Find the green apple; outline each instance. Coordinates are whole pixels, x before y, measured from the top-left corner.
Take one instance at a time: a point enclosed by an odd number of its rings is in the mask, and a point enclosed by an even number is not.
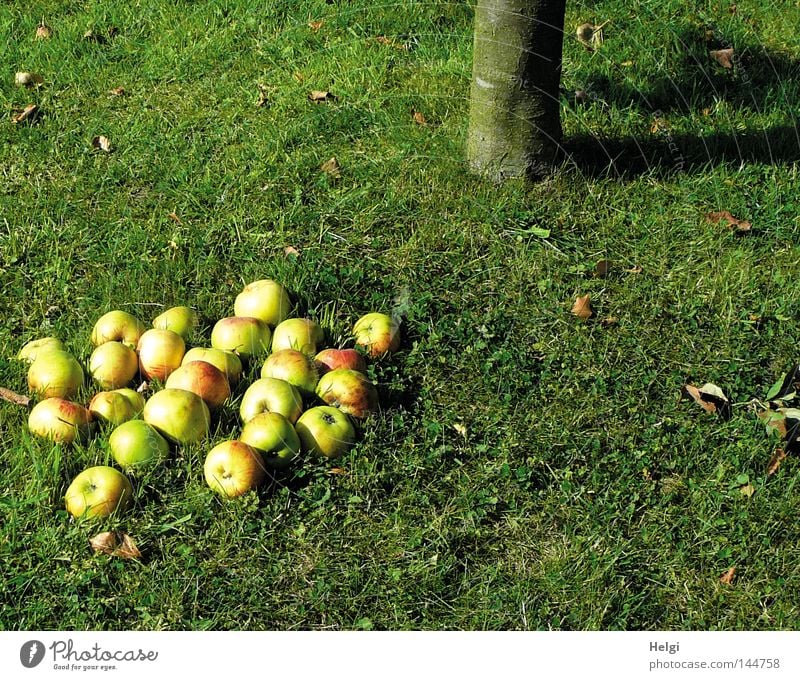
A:
[[[187,351],[182,361],[182,366],[192,361],[204,361],[215,366],[225,374],[228,379],[230,386],[234,386],[240,381],[243,371],[242,363],[238,356],[232,352],[213,348],[205,348],[195,347]]]
[[[284,349],[273,353],[266,360],[261,369],[261,378],[276,378],[287,382],[295,386],[301,394],[308,397],[313,396],[318,379],[318,373],[313,360],[298,350],[290,349]]]
[[[303,408],[301,395],[296,388],[288,382],[274,378],[262,378],[253,382],[244,393],[240,406],[240,415],[243,422],[247,422],[258,414],[264,412],[277,412],[284,416],[292,423],[296,421],[302,412]]]
[[[265,465],[261,454],[258,450],[241,441],[235,440],[228,440],[216,445],[208,454],[204,463],[204,477],[209,487],[216,492],[229,498],[237,497],[261,485],[266,477]]]
[[[173,331],[182,337],[184,341],[188,341],[189,336],[191,332],[198,324],[198,318],[196,312],[192,309],[186,306],[179,306],[168,309],[158,316],[153,321],[153,328],[157,329]]]
[[[348,416],[336,408],[329,406],[318,406],[305,411],[297,421],[295,428],[300,439],[302,450],[312,455],[321,455],[328,458],[337,458],[351,449],[355,442],[355,429]]]
[[[88,408],[93,417],[100,421],[110,423],[116,426],[121,424],[134,418],[137,414],[136,405],[129,400],[126,396],[118,392],[112,391],[103,391],[94,395],[89,403]]]
[[[211,344],[213,348],[234,352],[246,360],[253,356],[262,355],[269,351],[271,336],[271,331],[268,325],[261,320],[253,317],[241,317],[235,316],[221,319],[215,324],[211,334]]]
[[[43,398],[56,397],[69,398],[77,394],[84,381],[84,373],[80,364],[69,352],[54,349],[43,353],[39,353],[35,361],[30,365],[27,376],[29,390]]]
[[[324,340],[324,332],[317,322],[306,318],[291,318],[283,321],[275,328],[272,340],[272,351],[276,352],[283,349],[295,349],[311,356],[317,354],[317,345]]]
[[[28,428],[33,434],[55,442],[64,443],[72,443],[73,441],[85,439],[89,434],[92,417],[90,412],[81,405],[61,398],[53,397],[45,399],[34,406],[28,417]]]
[[[339,349],[329,348],[321,351],[316,355],[314,359],[320,377],[329,371],[340,368],[346,368],[365,373],[367,369],[366,363],[363,355],[354,349]]]
[[[124,311],[116,310],[103,314],[94,325],[91,336],[92,345],[97,346],[110,341],[119,341],[133,348],[137,346],[138,341],[145,330],[144,324],[134,316]]]
[[[228,381],[224,373],[214,365],[204,361],[193,361],[180,365],[167,379],[164,387],[182,389],[193,392],[202,398],[211,411],[217,409],[231,397],[231,391]]]
[[[401,339],[398,321],[383,313],[374,312],[362,316],[356,323],[353,330],[356,344],[364,348],[371,357],[375,358],[398,349]]]
[[[260,319],[269,325],[274,327],[288,317],[291,307],[291,302],[287,291],[280,283],[267,279],[250,282],[235,299],[234,308],[234,314],[238,317],[254,317]]]
[[[165,459],[169,452],[168,442],[162,437],[154,427],[142,420],[131,420],[118,426],[111,434],[108,441],[112,455],[116,462],[124,468],[134,468],[147,465]]]
[[[144,410],[145,400],[142,394],[131,388],[121,388],[113,391],[122,395],[131,403],[135,415],[138,415]]]
[[[109,390],[126,386],[133,380],[139,369],[137,353],[128,346],[118,341],[109,341],[95,348],[90,357],[88,363],[89,373],[101,389]]]
[[[274,412],[265,412],[257,415],[248,421],[243,427],[240,440],[259,450],[262,454],[267,467],[278,469],[289,467],[300,454],[300,440],[292,424],[281,414]]]
[[[143,333],[137,346],[139,357],[139,366],[143,376],[149,380],[156,379],[163,383],[171,373],[180,366],[185,352],[185,343],[182,337],[173,331],[161,329],[149,329]]]
[[[54,349],[59,350],[65,350],[63,344],[58,338],[52,337],[45,337],[30,341],[21,348],[17,356],[18,360],[24,361],[31,363],[36,359],[38,355]]]
[[[210,430],[210,412],[204,401],[194,393],[186,390],[170,388],[157,392],[147,400],[143,413],[143,420],[154,427],[169,440],[179,444],[195,443],[201,441],[207,437]]]
[[[347,414],[357,418],[364,418],[370,413],[376,411],[378,406],[378,395],[375,385],[369,381],[365,375],[352,369],[339,368],[328,372],[320,379],[316,389],[317,396],[327,404],[338,408]]]
[[[133,487],[126,476],[114,468],[106,466],[95,466],[85,470],[75,477],[65,493],[65,505],[68,512],[76,518],[84,516],[100,518],[107,517],[116,511],[121,512],[128,508],[133,500]]]

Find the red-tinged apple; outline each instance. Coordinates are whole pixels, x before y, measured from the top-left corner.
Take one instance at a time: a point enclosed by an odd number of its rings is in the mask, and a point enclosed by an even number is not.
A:
[[[158,316],[153,321],[153,328],[173,331],[187,341],[191,332],[198,324],[198,318],[196,312],[192,309],[186,306],[176,306],[168,309]]]
[[[125,311],[115,310],[102,315],[98,320],[92,330],[91,339],[93,345],[97,346],[110,341],[119,341],[133,348],[137,346],[140,337],[145,331],[145,326],[139,319]]]
[[[52,337],[45,337],[30,341],[21,348],[17,356],[18,360],[32,363],[39,355],[51,350],[65,350],[63,344],[58,338]]]
[[[283,380],[295,386],[303,396],[309,397],[313,396],[318,379],[317,369],[312,359],[298,350],[284,349],[273,353],[266,360],[262,367],[261,378],[274,378]]]
[[[88,409],[79,404],[60,398],[53,397],[45,399],[34,406],[28,417],[28,429],[35,435],[58,443],[69,443],[85,439],[89,434],[92,417]]]
[[[259,450],[262,454],[267,467],[275,469],[281,469],[289,467],[299,456],[301,446],[299,438],[293,426],[283,415],[273,412],[259,413],[244,425],[241,435],[240,440]]]
[[[204,477],[209,487],[216,492],[229,498],[238,497],[260,486],[266,478],[266,470],[262,455],[258,450],[241,441],[235,440],[229,440],[220,443],[211,449],[204,462]]]
[[[43,398],[55,397],[68,398],[75,396],[84,382],[84,373],[80,364],[70,353],[63,350],[52,350],[38,355],[35,361],[30,365],[27,375],[28,389]]]
[[[144,410],[145,400],[142,394],[131,388],[121,388],[113,391],[122,395],[132,404],[134,415],[138,415]]]
[[[99,421],[109,423],[116,426],[132,419],[136,416],[136,406],[124,395],[114,391],[103,391],[94,395],[89,403],[88,408],[93,417]]]
[[[258,414],[265,412],[277,412],[284,416],[292,423],[296,422],[303,410],[301,395],[295,387],[288,382],[274,378],[262,378],[253,382],[244,393],[240,406],[240,414],[242,421],[246,423]]]
[[[212,330],[211,337],[211,344],[213,348],[234,352],[246,360],[253,356],[265,354],[269,351],[270,342],[272,333],[268,325],[259,319],[252,317],[239,317],[235,316],[225,318],[218,321]]]
[[[341,368],[345,368],[365,373],[367,369],[366,363],[363,355],[354,349],[337,349],[332,348],[323,350],[316,355],[315,361],[320,377],[329,371]]]
[[[313,357],[317,352],[317,345],[324,340],[324,332],[317,322],[306,318],[291,318],[283,321],[274,329],[272,340],[272,351],[276,352],[285,349],[295,349]]]
[[[316,389],[317,396],[328,405],[333,406],[356,418],[365,418],[368,414],[377,410],[378,404],[378,395],[375,385],[369,381],[365,375],[357,371],[342,368],[330,371],[321,378]]]
[[[101,518],[107,517],[116,511],[121,512],[127,509],[133,503],[133,489],[131,483],[125,475],[114,468],[107,466],[95,466],[85,470],[75,477],[65,493],[65,506],[67,511],[76,518],[83,516]]]
[[[204,401],[194,393],[186,390],[169,388],[157,392],[147,400],[143,413],[143,420],[154,427],[169,440],[179,444],[186,444],[199,442],[206,438],[210,430],[210,412]]]
[[[193,361],[204,361],[215,366],[225,374],[231,387],[235,386],[240,381],[243,371],[242,363],[238,356],[232,352],[213,348],[204,348],[196,347],[188,350],[183,359],[182,366]]]
[[[137,347],[139,358],[139,366],[143,376],[149,380],[156,379],[163,383],[171,373],[180,366],[185,352],[185,343],[182,337],[173,331],[160,329],[149,329],[142,334]]]
[[[234,316],[245,317],[253,317],[258,318],[273,327],[277,325],[288,317],[291,307],[291,302],[287,291],[280,283],[267,279],[250,282],[235,299],[234,308]]]
[[[113,458],[119,465],[126,469],[145,466],[165,459],[169,452],[168,442],[162,437],[154,427],[142,420],[131,420],[118,426],[111,434],[108,441]]]
[[[217,409],[231,397],[231,391],[228,381],[224,373],[214,365],[204,361],[193,361],[183,364],[168,377],[164,387],[169,388],[183,389],[193,392],[202,398],[211,411]]]
[[[383,313],[374,312],[362,316],[356,323],[353,330],[356,344],[364,348],[371,357],[375,358],[397,350],[400,344],[401,338],[398,321]]]
[[[351,449],[355,441],[355,429],[348,416],[338,409],[330,406],[318,406],[305,411],[297,421],[295,428],[300,439],[302,450],[312,455],[321,455],[328,458],[335,458],[341,456]]]
[[[118,341],[109,341],[97,347],[92,353],[89,359],[88,366],[90,374],[101,389],[110,390],[128,385],[139,371],[138,357],[135,351],[128,346]]]

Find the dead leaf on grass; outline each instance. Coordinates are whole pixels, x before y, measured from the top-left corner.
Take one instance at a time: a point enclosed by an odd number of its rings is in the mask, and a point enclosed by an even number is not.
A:
[[[52,35],[52,29],[48,26],[42,21],[37,28],[36,33],[36,38],[44,40],[45,39],[49,39]]]
[[[0,387],[0,398],[6,401],[22,406],[28,406],[30,402],[30,398],[24,395],[21,395],[11,390]]]
[[[311,102],[316,103],[326,103],[336,101],[337,96],[330,92],[326,91],[312,90],[309,94],[308,98]]]
[[[739,492],[744,496],[748,498],[752,497],[755,493],[755,489],[751,483],[747,483],[749,484],[744,485],[739,488]]]
[[[717,224],[724,220],[724,221],[734,233],[743,233],[751,231],[751,224],[749,221],[741,220],[735,217],[728,211],[725,210],[723,211],[719,211],[707,213],[706,216],[707,221],[714,224]]]
[[[782,439],[785,439],[787,435],[786,416],[784,414],[771,410],[765,410],[757,413],[757,417],[765,424],[766,433],[769,435],[775,433]]]
[[[106,136],[101,135],[93,137],[92,142],[92,146],[94,149],[103,151],[107,153],[110,153],[112,149],[110,141]]]
[[[324,20],[319,20],[317,21],[309,21],[308,24],[309,28],[313,31],[316,32],[320,30],[324,23]]]
[[[601,320],[600,323],[602,327],[608,327],[616,325],[619,321],[618,317],[607,317]]]
[[[636,265],[633,267],[624,271],[627,273],[636,274],[640,274],[643,270],[643,269],[640,265]]]
[[[605,278],[607,277],[611,267],[610,261],[605,259],[601,259],[596,263],[594,271],[594,276],[598,278]]]
[[[131,536],[123,532],[107,531],[109,532],[101,532],[89,540],[90,547],[96,552],[98,552],[123,559],[140,559],[142,555]]]
[[[29,88],[42,85],[44,82],[43,78],[38,73],[28,72],[17,72],[15,75],[15,85]]]
[[[591,306],[590,299],[590,294],[585,294],[587,295],[577,297],[570,312],[583,320],[587,320],[592,317],[594,313]]]
[[[733,69],[734,65],[734,48],[727,48],[723,49],[709,51],[709,56],[721,66],[726,69]]]
[[[418,125],[422,126],[426,126],[427,122],[424,114],[416,110],[412,110],[413,119]]]
[[[335,155],[323,163],[320,167],[321,171],[329,175],[334,178],[341,178],[341,167]]]
[[[454,423],[453,428],[458,434],[465,438],[466,438],[467,434],[467,430],[466,426],[462,423]]]
[[[328,474],[331,475],[346,475],[347,473],[348,472],[344,469],[339,467],[335,467],[328,470]]]
[[[168,218],[172,220],[174,222],[179,225],[182,225],[182,221],[180,217],[174,211],[167,214]]]
[[[720,578],[720,583],[727,585],[731,585],[735,577],[736,571],[736,567],[732,565]]]
[[[124,87],[120,86],[109,91],[109,94],[113,96],[118,96],[116,97],[122,96],[126,94],[126,91]]]
[[[33,104],[29,104],[20,112],[12,118],[12,122],[16,124],[24,122],[33,122],[38,118],[40,111],[38,105]]]
[[[683,392],[690,397],[700,406],[709,413],[719,413],[721,417],[728,419],[731,413],[730,402],[721,389],[717,386],[711,383],[707,383],[699,388],[691,384],[684,385]]]
[[[295,247],[291,246],[286,246],[284,249],[284,254],[288,257],[292,257],[296,258],[299,257],[300,253]]]
[[[768,463],[766,473],[768,477],[775,474],[781,465],[786,456],[784,449],[780,448],[776,448]]]

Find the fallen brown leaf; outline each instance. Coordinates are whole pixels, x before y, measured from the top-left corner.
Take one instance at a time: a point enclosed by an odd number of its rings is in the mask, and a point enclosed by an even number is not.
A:
[[[767,434],[777,433],[778,436],[782,439],[786,439],[788,432],[786,421],[786,417],[784,414],[771,410],[757,412],[757,417],[764,423]]]
[[[730,417],[730,402],[719,387],[711,383],[706,383],[701,388],[688,384],[683,386],[683,393],[689,396],[700,406],[706,411],[710,413],[718,413],[724,418]]]
[[[41,22],[37,28],[36,33],[36,39],[49,39],[52,35],[52,29],[43,22]]]
[[[593,312],[590,301],[590,294],[585,294],[587,295],[577,297],[572,307],[571,312],[574,315],[584,320],[586,320],[593,316]]]
[[[167,214],[168,218],[169,218],[174,222],[179,225],[181,225],[182,221],[180,217],[174,211]]]
[[[732,565],[719,579],[722,584],[731,585],[734,579],[736,572],[736,567]]]
[[[610,261],[605,259],[597,261],[594,271],[594,276],[598,278],[605,278],[607,277],[611,267]]]
[[[28,121],[29,122],[33,122],[38,117],[40,110],[38,106],[34,104],[28,104],[22,111],[12,118],[12,122],[16,124]]]
[[[126,532],[101,532],[89,540],[90,546],[94,551],[124,559],[140,559],[142,556],[134,540]]]
[[[112,149],[110,141],[106,136],[101,135],[93,137],[92,142],[92,147],[95,149],[110,153]]]
[[[651,134],[660,134],[669,131],[669,126],[667,122],[663,118],[657,117],[654,121],[651,126]]]
[[[312,31],[316,32],[320,30],[324,23],[324,20],[320,20],[316,21],[309,21],[308,23],[309,29],[310,27]]]
[[[341,177],[341,167],[336,157],[332,157],[325,162],[319,167],[322,171],[334,178],[338,178]]]
[[[122,96],[126,94],[126,91],[124,87],[120,86],[115,88],[114,88],[108,92],[113,96]]]
[[[635,265],[634,267],[625,270],[626,273],[637,274],[641,273],[644,269],[639,265]]]
[[[345,469],[337,467],[335,467],[328,470],[328,474],[331,475],[345,475],[348,473]]]
[[[781,465],[786,456],[784,449],[780,448],[776,448],[768,463],[767,470],[766,472],[767,476],[771,476],[775,474]]]
[[[290,257],[295,257],[295,258],[299,257],[300,253],[295,247],[291,246],[287,246],[284,248],[284,252],[285,256]]]
[[[32,87],[41,85],[44,81],[42,77],[39,74],[30,72],[17,72],[15,75],[15,85],[23,87]]]
[[[0,387],[0,399],[23,406],[28,406],[30,402],[30,398],[12,391],[8,389]]]
[[[732,69],[734,65],[734,48],[725,48],[727,49],[713,50],[709,52],[709,56],[725,69]]]
[[[412,110],[413,119],[418,125],[422,126],[426,126],[427,122],[424,114],[418,111]]]
[[[337,96],[332,93],[328,91],[324,91],[312,90],[309,94],[308,98],[311,102],[318,103],[326,103],[334,101],[337,99]]]
[[[749,232],[751,229],[751,223],[748,221],[741,220],[735,217],[727,210],[719,211],[707,213],[706,216],[707,221],[714,224],[717,224],[724,220],[732,231],[739,233]]]

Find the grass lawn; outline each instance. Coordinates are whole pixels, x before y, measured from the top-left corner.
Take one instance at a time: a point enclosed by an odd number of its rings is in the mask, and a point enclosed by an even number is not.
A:
[[[203,482],[202,463],[211,444],[238,434],[238,392],[215,426],[213,442],[177,449],[165,465],[134,476],[136,508],[109,521],[73,521],[63,509],[63,491],[81,469],[110,460],[106,433],[74,448],[53,446],[27,433],[25,408],[0,403],[0,629],[792,629],[800,619],[800,463],[790,454],[772,476],[766,469],[779,441],[767,435],[752,404],[800,358],[800,214],[797,122],[800,6],[795,2],[707,2],[612,0],[569,4],[563,75],[563,124],[572,161],[543,183],[494,186],[468,174],[463,159],[471,68],[471,5],[466,2],[361,3],[334,0],[31,1],[0,6],[0,37],[5,63],[0,84],[0,385],[24,393],[26,367],[12,358],[26,340],[57,334],[81,360],[89,356],[92,323],[105,311],[125,308],[148,323],[167,306],[189,303],[204,319],[191,344],[207,345],[214,320],[232,314],[233,297],[251,279],[278,278],[293,292],[297,313],[321,320],[331,345],[347,342],[354,320],[373,309],[403,314],[402,350],[371,367],[384,409],[365,423],[357,448],[335,464],[310,460],[258,492],[224,503]],[[86,539],[108,528],[128,531],[144,553],[140,562],[92,554]],[[683,384],[719,384],[734,405],[727,421],[680,397]],[[606,23],[603,44],[589,52],[574,38],[574,26]],[[704,216],[723,209],[753,224],[741,235]],[[596,315],[585,322],[569,312],[577,295],[589,294]],[[37,72],[45,84],[31,91],[14,85],[15,71]],[[707,52],[734,47],[733,69],[718,65]],[[41,108],[32,124],[11,121],[30,102]],[[330,91],[337,99],[317,104],[308,101],[311,90]],[[319,169],[333,155],[342,167],[338,178]],[[47,41],[34,38],[41,18],[53,29]],[[111,140],[111,153],[92,148],[98,134]],[[606,276],[595,275],[599,259],[611,263]],[[733,566],[737,569],[730,585],[719,580]]]

